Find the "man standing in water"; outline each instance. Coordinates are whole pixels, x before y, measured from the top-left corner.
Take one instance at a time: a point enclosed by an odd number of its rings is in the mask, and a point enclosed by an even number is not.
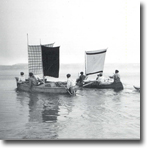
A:
[[[114,83],[114,89],[117,90],[122,90],[123,88],[123,86],[120,79],[119,71],[117,70],[115,70],[115,74],[112,76],[109,77],[114,79],[113,85]]]
[[[71,77],[71,74],[68,74],[66,75],[67,79],[67,89],[70,95],[71,93],[71,95],[75,94],[75,89],[74,88],[75,84],[73,82],[70,77]]]

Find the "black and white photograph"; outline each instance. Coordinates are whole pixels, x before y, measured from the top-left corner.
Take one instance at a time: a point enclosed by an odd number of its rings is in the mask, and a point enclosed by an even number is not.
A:
[[[141,108],[140,94],[141,90],[140,81],[140,2],[136,0],[1,0],[0,3],[0,63],[0,139],[3,140],[101,140],[129,140],[140,141],[141,137]]]

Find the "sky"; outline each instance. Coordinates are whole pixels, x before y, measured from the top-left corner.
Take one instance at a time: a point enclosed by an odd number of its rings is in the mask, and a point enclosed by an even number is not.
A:
[[[97,50],[107,48],[105,63],[140,63],[140,2],[137,0],[1,0],[0,3],[0,51],[0,65],[10,65],[18,63],[28,63],[27,44],[27,33],[30,46],[31,44],[35,45],[51,43],[55,42],[55,46],[60,46],[60,63],[85,63],[85,51]]]

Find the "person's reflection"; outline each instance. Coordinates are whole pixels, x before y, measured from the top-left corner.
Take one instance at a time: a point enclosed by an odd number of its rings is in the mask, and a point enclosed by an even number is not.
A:
[[[58,114],[59,104],[59,96],[46,94],[32,93],[21,92],[17,92],[17,98],[18,100],[21,104],[23,106],[28,104],[29,108],[29,122],[56,122]]]
[[[51,96],[46,94],[42,94],[30,93],[29,98],[30,98],[29,105],[29,115],[30,113],[29,120],[31,122],[55,122],[57,120],[58,112],[58,97],[56,96]]]
[[[114,92],[118,93],[122,92],[122,89],[114,89]]]
[[[59,106],[58,108],[59,103],[58,100],[59,98],[56,96],[52,96],[50,97],[46,100],[44,101],[42,114],[43,122],[56,122],[57,120]]]
[[[16,97],[17,101],[19,101],[21,105],[22,106],[26,106],[26,103],[28,103],[28,99],[27,96],[28,98],[28,93],[20,91],[17,91],[16,89]]]
[[[118,102],[116,101],[120,102],[121,100],[122,94],[122,90],[116,90],[112,91],[114,92],[112,99],[112,100]]]
[[[41,112],[42,108],[42,104],[39,98],[38,94],[34,93],[29,93],[29,122],[42,122]]]

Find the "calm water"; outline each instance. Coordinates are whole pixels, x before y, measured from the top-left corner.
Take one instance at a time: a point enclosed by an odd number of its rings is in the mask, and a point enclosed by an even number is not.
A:
[[[140,139],[140,92],[136,91],[133,87],[133,85],[140,85],[140,64],[109,64],[105,66],[104,73],[106,77],[114,72],[115,68],[116,69],[120,70],[121,79],[124,85],[124,90],[117,92],[111,89],[108,90],[104,89],[86,89],[78,91],[76,96],[72,97],[68,95],[57,95],[34,93],[18,92],[14,89],[16,89],[16,83],[14,77],[19,75],[19,71],[23,71],[27,74],[27,70],[0,70],[0,139],[72,139]],[[78,72],[82,71],[84,69],[82,65],[77,66],[68,67],[61,67],[60,74],[60,80],[66,80],[65,75],[67,73],[71,73],[74,79],[78,76]]]

